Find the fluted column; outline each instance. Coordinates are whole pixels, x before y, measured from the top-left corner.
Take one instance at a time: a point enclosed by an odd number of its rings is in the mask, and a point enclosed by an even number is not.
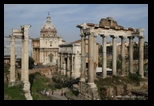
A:
[[[129,38],[129,72],[132,73],[133,73],[133,38],[135,37],[132,36],[127,37]]]
[[[95,35],[94,34],[93,41],[94,41],[93,45],[94,51],[93,49],[94,53],[94,78],[96,78],[96,69],[97,65],[96,54],[96,40],[97,36]]]
[[[101,35],[102,39],[102,46],[103,44],[102,48],[103,52],[102,50],[102,72],[103,78],[106,78],[107,74],[106,65],[106,60],[107,62],[106,57],[106,36],[105,35]]]
[[[92,87],[90,88],[95,88],[96,86],[94,82],[94,77],[93,72],[94,74],[93,70],[94,72],[94,51],[93,44],[94,42],[93,41],[94,33],[90,33],[90,35],[88,35],[88,54],[89,52],[88,59],[88,84]]]
[[[122,76],[125,76],[125,72],[126,68],[125,63],[126,65],[125,60],[125,37],[123,36],[119,36],[121,39],[121,64],[122,62],[121,67]]]
[[[24,79],[24,63],[23,65],[24,61],[24,53],[25,51],[24,46],[25,48],[24,43],[25,45],[24,40],[24,35],[22,38],[22,60],[21,73],[21,80],[23,83]],[[35,57],[37,56],[36,51],[36,49],[34,49],[35,53]],[[35,59],[36,59],[37,58],[35,58]]]
[[[117,38],[116,40],[117,37],[113,35],[111,35],[112,39],[112,67],[113,75],[117,75],[117,48],[116,50],[117,44]]]
[[[80,81],[86,82],[85,81],[85,63],[86,65],[85,58],[85,52],[86,54],[85,49],[86,44],[85,46],[85,40],[84,40],[86,36],[83,34],[81,34],[81,72]]]
[[[14,86],[15,82],[15,38],[12,34],[11,39],[11,46],[10,44],[11,48],[11,57],[10,66],[11,64],[10,69],[10,86]]]
[[[139,73],[143,79],[144,76],[144,61],[143,63],[144,59],[144,38],[145,37],[141,36],[139,38]]]

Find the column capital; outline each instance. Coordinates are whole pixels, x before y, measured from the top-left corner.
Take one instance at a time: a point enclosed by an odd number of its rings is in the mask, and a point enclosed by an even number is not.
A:
[[[110,35],[110,37],[115,38],[116,38],[118,37],[114,35]]]
[[[97,36],[94,32],[94,38],[98,37]]]
[[[84,34],[80,34],[81,37],[86,37],[86,35]]]
[[[101,34],[103,35],[99,35],[104,38],[104,37],[108,37],[104,34]]]
[[[119,38],[124,39],[127,37],[125,36],[120,35]]]
[[[144,36],[138,36],[139,39],[144,39]]]
[[[126,38],[133,39],[134,39],[134,36],[129,36]]]

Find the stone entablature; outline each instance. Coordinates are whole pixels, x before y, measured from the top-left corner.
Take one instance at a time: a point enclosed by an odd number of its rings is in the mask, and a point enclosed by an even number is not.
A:
[[[65,53],[76,54],[80,54],[81,52],[81,48],[80,44],[62,44],[64,45],[59,45],[60,49],[59,50],[60,53]]]

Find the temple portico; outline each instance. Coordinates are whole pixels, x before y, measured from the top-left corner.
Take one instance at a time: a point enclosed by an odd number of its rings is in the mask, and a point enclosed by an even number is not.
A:
[[[84,64],[85,66],[85,47],[84,43],[85,43],[83,39],[87,36],[88,36],[88,48],[89,52],[88,59],[89,57],[88,64],[89,62],[88,73],[88,83],[86,84],[89,84],[90,88],[96,88],[96,85],[94,84],[95,72],[94,66],[95,62],[95,43],[94,43],[97,36],[101,35],[102,39],[103,50],[102,55],[103,58],[102,63],[102,77],[105,78],[106,78],[106,66],[107,68],[106,61],[106,40],[109,35],[112,39],[112,73],[113,75],[117,75],[117,53],[116,46],[117,42],[117,38],[120,37],[121,39],[121,49],[122,59],[121,57],[122,65],[121,69],[122,71],[122,75],[125,76],[126,67],[125,64],[125,47],[124,43],[126,38],[130,39],[129,40],[129,71],[130,73],[134,73],[133,68],[133,41],[134,37],[138,37],[139,39],[139,74],[143,77],[144,77],[143,72],[144,74],[143,67],[143,58],[144,60],[143,53],[143,33],[144,29],[140,28],[137,29],[133,28],[125,28],[122,26],[118,25],[116,21],[111,17],[106,17],[108,18],[102,18],[99,23],[99,26],[98,24],[88,23],[77,25],[78,28],[80,28],[81,44],[81,67],[81,74],[80,78],[81,78],[80,82],[84,82],[85,77],[84,72],[85,71],[86,71]],[[79,90],[82,91],[82,89]],[[82,88],[84,87],[79,87]],[[94,37],[95,35],[96,37]],[[82,85],[81,83],[80,85]]]

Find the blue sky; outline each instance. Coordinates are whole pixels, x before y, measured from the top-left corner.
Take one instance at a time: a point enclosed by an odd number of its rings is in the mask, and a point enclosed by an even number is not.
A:
[[[72,42],[76,40],[81,39],[79,35],[80,34],[80,30],[76,26],[76,25],[81,24],[87,22],[98,24],[101,18],[112,17],[118,22],[118,25],[121,25],[127,28],[128,27],[139,28],[143,28],[145,29],[144,33],[145,39],[145,41],[148,41],[148,4],[4,4],[4,34],[5,36],[10,35],[13,28],[19,29],[21,25],[28,24],[32,25],[32,26],[29,30],[30,37],[35,38],[40,37],[40,30],[46,21],[46,17],[48,16],[48,12],[50,12],[51,20],[57,30],[57,35],[62,37],[65,41],[70,42]],[[100,37],[97,37],[97,40],[100,44],[102,41]],[[112,40],[109,36],[106,41],[110,41]],[[138,41],[138,38],[135,38],[134,41]],[[116,40],[120,41],[120,37]]]

